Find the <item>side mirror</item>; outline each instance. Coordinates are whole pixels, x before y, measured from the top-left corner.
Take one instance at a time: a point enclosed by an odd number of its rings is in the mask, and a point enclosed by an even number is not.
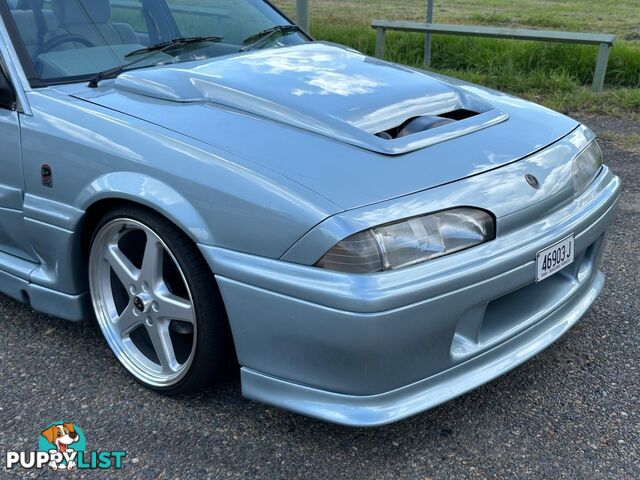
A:
[[[14,90],[5,73],[4,70],[0,70],[0,108],[12,110],[16,110],[16,99]]]

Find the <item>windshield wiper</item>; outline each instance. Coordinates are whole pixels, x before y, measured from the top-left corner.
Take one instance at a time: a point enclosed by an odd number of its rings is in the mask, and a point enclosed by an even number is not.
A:
[[[133,51],[124,56],[126,58],[148,52],[156,52],[158,51],[163,52],[175,46],[180,46],[197,43],[210,42],[218,42],[224,39],[220,36],[197,36],[195,37],[188,37],[176,38],[169,41],[163,42],[147,47]]]
[[[206,42],[220,42],[224,37],[216,36],[202,36],[198,37],[176,38],[169,41],[160,43],[130,52],[124,57],[127,58],[144,53],[150,54],[139,59],[98,73],[91,79],[88,85],[91,88],[97,88],[100,82],[105,79],[116,77],[132,66],[141,62],[153,56],[153,54],[165,52],[175,47]]]
[[[253,49],[260,44],[262,44],[277,35],[283,36],[288,34],[297,32],[304,33],[304,31],[297,25],[290,24],[286,25],[277,25],[264,30],[246,38],[243,42],[244,47],[239,50],[242,52],[248,51]]]

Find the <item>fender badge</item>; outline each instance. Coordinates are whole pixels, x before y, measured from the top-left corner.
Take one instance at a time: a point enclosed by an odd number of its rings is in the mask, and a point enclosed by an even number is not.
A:
[[[536,190],[540,188],[540,184],[538,180],[534,175],[530,174],[526,174],[525,177],[526,180],[529,185]]]
[[[46,187],[52,188],[53,184],[52,179],[52,171],[51,167],[47,164],[43,164],[41,167],[41,177],[42,185]]]

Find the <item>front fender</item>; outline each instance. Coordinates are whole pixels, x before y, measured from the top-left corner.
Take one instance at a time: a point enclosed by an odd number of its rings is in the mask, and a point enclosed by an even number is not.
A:
[[[341,209],[323,197],[294,181],[265,167],[250,162],[232,153],[128,115],[77,99],[56,90],[33,92],[30,98],[34,115],[21,118],[26,194],[48,199],[85,212],[94,202],[108,198],[128,199],[150,207],[172,220],[197,242],[276,259],[317,223]],[[42,184],[40,173],[42,164],[50,165],[53,181],[51,187]],[[246,135],[238,134],[237,142],[247,142]],[[207,118],[191,118],[192,122],[206,122]],[[135,104],[144,111],[144,101]],[[282,155],[288,154],[283,144]],[[212,133],[217,126],[211,124]]]
[[[29,293],[32,303],[39,309],[72,320],[88,317],[89,308],[85,270],[86,260],[82,253],[82,224],[90,207],[103,200],[128,200],[148,207],[172,221],[196,242],[208,243],[213,241],[211,233],[204,220],[188,201],[174,189],[162,182],[149,176],[130,172],[115,172],[100,176],[79,191],[73,206],[31,194],[25,195],[24,208],[25,228],[40,263],[29,273]],[[64,304],[64,308],[57,307]]]
[[[207,223],[189,201],[173,188],[165,183],[147,175],[131,172],[117,172],[101,175],[79,192],[74,204],[84,211],[89,210],[91,206],[103,200],[125,200],[141,204],[155,211],[169,219],[186,233],[195,243],[215,244],[214,238]]]
[[[97,202],[108,199],[129,200],[151,208],[171,220],[198,244],[214,246],[270,258],[278,258],[316,224],[339,211],[339,207],[299,184],[264,167],[247,162],[231,153],[133,117],[86,102],[50,89],[29,93],[33,115],[21,115],[21,123],[25,193],[24,213],[28,236],[40,260],[31,273],[30,282],[53,290],[74,294],[87,291],[82,255],[78,247],[80,226],[88,209]],[[40,176],[43,164],[49,165],[53,181],[46,185]]]

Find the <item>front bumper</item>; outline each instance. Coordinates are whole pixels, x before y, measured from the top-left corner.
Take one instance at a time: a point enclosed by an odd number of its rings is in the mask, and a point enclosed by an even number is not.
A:
[[[375,275],[351,275],[204,246],[200,247],[216,275],[227,310],[242,371],[242,390],[246,397],[324,420],[352,426],[372,426],[392,422],[440,404],[501,375],[544,349],[570,328],[595,300],[605,281],[597,266],[607,226],[612,222],[620,193],[620,181],[605,167],[581,199],[569,201],[519,228],[514,228],[485,245],[409,268]],[[543,282],[535,283],[535,260],[537,252],[574,233],[576,262]]]

